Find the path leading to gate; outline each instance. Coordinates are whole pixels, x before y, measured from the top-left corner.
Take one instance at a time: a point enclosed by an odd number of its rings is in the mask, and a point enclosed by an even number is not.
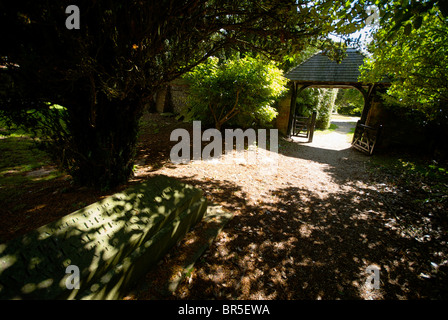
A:
[[[153,169],[145,174],[164,174],[175,177],[202,189],[208,200],[233,213],[233,217],[206,252],[195,264],[175,294],[174,298],[204,299],[368,299],[422,297],[418,265],[420,257],[429,250],[420,246],[413,237],[404,235],[395,218],[397,211],[409,201],[392,186],[372,181],[367,169],[370,157],[350,148],[350,139],[347,134],[355,125],[356,119],[336,118],[332,122],[339,127],[331,132],[315,132],[314,142],[279,140],[279,155],[277,169],[273,174],[270,166],[197,162],[184,165],[166,165],[159,169]],[[172,252],[171,257],[182,256],[192,244],[201,240],[201,225]],[[379,289],[372,289],[367,285],[372,268],[381,268],[381,285]],[[149,277],[160,277],[162,272],[180,272],[171,267],[173,264],[168,256],[156,274],[152,273]],[[141,299],[153,298],[151,291],[142,290],[135,298]],[[137,172],[137,176],[144,176],[144,172]]]
[[[331,129],[323,131],[317,130],[314,132],[313,142],[309,143],[308,144],[307,139],[303,138],[293,137],[293,141],[305,147],[303,151],[308,154],[311,161],[315,155],[314,161],[323,161],[322,156],[326,154],[327,162],[335,161],[339,155],[356,156],[359,152],[351,152],[355,150],[350,150],[353,135],[353,131],[356,125],[356,121],[360,118],[340,115],[333,115],[333,118],[331,122]]]
[[[351,138],[353,136],[348,134],[354,129],[359,118],[355,117],[339,115],[333,115],[332,117],[331,124],[337,127],[329,131],[331,133],[322,133],[321,131],[317,131],[311,144],[314,147],[318,148],[322,148],[336,151],[350,148]],[[299,141],[301,139],[296,139]]]
[[[336,126],[336,129],[315,132],[313,142],[308,143],[306,139],[294,137],[293,140],[298,146],[293,159],[294,164],[288,164],[287,167],[296,167],[301,169],[293,170],[297,173],[305,174],[303,184],[306,188],[314,191],[322,189],[325,194],[331,191],[336,192],[342,190],[347,187],[347,183],[352,184],[364,180],[366,172],[366,166],[367,156],[351,148],[352,133],[359,118],[339,115],[333,115],[331,123],[332,127]],[[320,188],[315,188],[315,179],[323,186]],[[283,159],[286,162],[291,159]],[[365,187],[362,183],[360,186]]]

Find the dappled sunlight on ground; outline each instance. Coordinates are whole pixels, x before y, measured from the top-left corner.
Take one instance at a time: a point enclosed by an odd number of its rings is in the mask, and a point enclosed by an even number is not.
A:
[[[369,157],[350,148],[350,140],[346,138],[354,122],[347,122],[332,133],[316,134],[313,144],[279,139],[279,152],[278,165],[274,174],[263,174],[264,167],[250,164],[200,162],[178,165],[167,165],[153,172],[171,175],[204,190],[207,197],[211,202],[217,202],[235,215],[202,259],[196,265],[189,282],[183,284],[176,294],[175,298],[262,299],[401,299],[435,297],[444,294],[440,287],[433,287],[434,281],[440,281],[432,271],[431,259],[443,264],[443,259],[436,259],[435,252],[446,251],[440,238],[431,242],[421,242],[413,235],[409,236],[401,222],[400,207],[413,207],[408,198],[389,185],[373,181],[367,169]],[[375,264],[380,270],[380,289],[372,288],[367,282],[370,274],[365,269]],[[431,274],[429,278],[420,275]]]
[[[438,219],[437,206],[417,199],[420,193],[402,188],[392,177],[387,180],[372,173],[372,158],[350,148],[350,130],[357,121],[336,119],[338,128],[327,132],[316,132],[312,144],[305,141],[279,138],[279,154],[266,153],[275,162],[264,162],[265,157],[254,163],[223,161],[198,161],[175,165],[169,161],[170,148],[176,143],[169,140],[173,128],[184,127],[190,130],[188,125],[159,115],[148,114],[150,124],[157,123],[157,130],[152,126],[140,135],[134,178],[124,188],[155,175],[163,174],[174,177],[203,190],[207,200],[235,214],[206,252],[202,255],[174,295],[167,298],[178,299],[391,299],[448,298],[448,252],[446,226]],[[36,172],[20,177],[28,183],[21,186],[21,199],[9,202],[4,216],[7,221],[1,236],[7,239],[79,209],[108,195],[86,189],[77,189],[63,176],[51,181],[29,184],[32,178],[46,178],[47,168],[40,165],[26,172]],[[194,229],[186,237],[183,244],[176,248],[189,248],[201,241],[201,229]],[[379,289],[369,287],[367,268],[373,265],[380,269]],[[175,254],[185,255],[175,250],[164,258],[168,267]],[[176,272],[176,263],[166,271]],[[139,297],[146,300],[149,296],[143,294]],[[20,207],[22,201],[27,205]]]

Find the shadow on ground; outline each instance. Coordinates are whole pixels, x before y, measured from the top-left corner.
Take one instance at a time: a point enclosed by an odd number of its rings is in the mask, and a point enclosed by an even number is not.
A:
[[[183,283],[173,298],[184,299],[424,299],[446,299],[448,286],[447,267],[448,261],[446,231],[438,229],[438,221],[425,207],[415,202],[415,194],[407,192],[390,183],[373,181],[368,169],[370,158],[350,148],[332,150],[303,143],[280,141],[279,154],[283,157],[322,166],[322,171],[330,177],[334,184],[345,188],[324,192],[319,192],[303,183],[299,185],[280,185],[271,191],[257,204],[252,203],[238,181],[205,179],[192,175],[176,178],[203,190],[210,203],[218,203],[235,214],[211,248],[196,264],[190,282]],[[176,142],[168,143],[171,126],[166,131],[143,134],[138,152],[138,164],[151,167],[148,174],[157,174],[159,167],[169,162],[169,151]],[[42,211],[42,216],[48,215],[50,200],[58,199],[54,205],[60,212],[63,192],[52,193],[63,187],[56,186],[38,192],[38,204],[47,205]],[[380,267],[380,290],[367,290],[365,283],[369,275],[365,270],[370,264]],[[92,202],[99,197],[86,191],[79,201],[92,198]],[[67,192],[67,202],[74,203],[73,195]],[[68,213],[78,208],[63,209]],[[137,177],[133,183],[148,176]]]
[[[223,237],[213,245],[208,255],[197,264],[192,284],[184,284],[176,298],[227,299],[395,299],[448,298],[446,270],[434,268],[434,264],[439,265],[446,254],[442,238],[419,238],[411,227],[399,225],[399,204],[391,205],[387,198],[395,196],[386,192],[361,189],[354,192],[341,194],[330,194],[324,199],[307,189],[291,187],[275,190],[262,205],[254,206],[245,205],[245,198],[229,195],[239,186],[213,181],[205,182],[188,178],[180,179],[206,190],[221,188],[222,194],[213,193],[215,200],[221,198],[227,210],[239,209],[239,213],[225,228]],[[380,290],[371,290],[365,286],[369,275],[365,269],[372,265],[380,267]]]
[[[371,158],[347,146],[338,150],[306,143],[279,140],[279,156],[320,165],[335,185],[343,187],[336,191],[318,192],[305,184],[284,186],[274,189],[259,203],[253,204],[238,182],[207,179],[193,175],[177,178],[204,191],[210,202],[216,202],[235,214],[211,248],[196,264],[190,280],[182,284],[173,298],[182,299],[437,299],[448,297],[446,265],[447,253],[445,232],[435,232],[437,223],[423,207],[416,205],[413,196],[389,184],[375,182],[368,170]],[[380,286],[379,290],[371,289],[365,284],[370,274],[365,269],[373,265],[380,268]],[[346,135],[348,127],[337,133]]]
[[[416,204],[414,196],[393,185],[375,182],[367,169],[370,157],[350,148],[333,150],[287,141],[281,141],[280,155],[320,164],[335,184],[344,187],[337,191],[330,191],[323,194],[305,186],[288,186],[275,189],[257,206],[249,203],[237,182],[198,179],[192,176],[179,179],[204,190],[205,194],[236,215],[226,227],[221,237],[212,246],[207,256],[201,259],[197,265],[191,282],[183,284],[175,298],[199,299],[446,299],[448,295],[446,232],[437,227],[438,221],[422,206]],[[366,270],[370,265],[380,268],[380,289],[371,289],[367,284],[370,274]]]

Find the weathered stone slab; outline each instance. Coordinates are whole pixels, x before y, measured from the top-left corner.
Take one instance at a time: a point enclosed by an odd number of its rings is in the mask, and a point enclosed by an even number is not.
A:
[[[201,219],[207,207],[206,199],[202,197],[202,191],[165,176],[158,176],[86,207],[21,237],[0,245],[0,299],[117,299],[134,282],[156,264],[170,248],[184,236],[189,229]],[[65,273],[68,265],[76,265],[80,271],[80,288],[71,290],[67,289],[66,280],[71,274]]]

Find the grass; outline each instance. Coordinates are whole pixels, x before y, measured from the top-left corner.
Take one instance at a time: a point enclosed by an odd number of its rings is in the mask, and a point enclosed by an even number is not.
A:
[[[356,129],[356,123],[350,123],[354,125],[353,126],[346,135],[347,136],[347,140],[348,142],[352,142],[353,141],[353,137]]]
[[[350,129],[350,130],[347,134],[347,135],[351,135],[351,136],[355,133],[356,127],[356,123],[353,123],[354,127]]]
[[[26,136],[0,136],[0,152],[2,156],[0,159],[0,177],[2,182],[9,177],[14,177],[41,167],[49,164],[50,166],[51,162],[46,153],[38,149],[33,140]]]
[[[355,121],[359,119],[361,117],[357,115],[340,114],[336,113],[337,114],[332,114],[331,117],[332,120],[344,120],[348,118],[356,119]]]
[[[316,133],[322,135],[328,134],[332,133],[338,129],[339,129],[339,126],[334,123],[331,123],[329,127],[330,128],[328,128],[324,130],[320,129],[316,129],[315,132]],[[350,122],[350,123],[353,127],[346,133],[347,137],[347,142],[351,142],[353,140],[353,136],[356,128],[356,122]],[[334,119],[335,118],[337,120],[345,119],[347,118],[339,115],[335,115]],[[334,120],[333,117],[332,120]]]
[[[331,123],[329,127],[326,129],[315,129],[315,132],[317,132],[321,134],[328,134],[333,132],[340,127],[333,123]]]
[[[39,141],[39,136],[36,136],[20,127],[12,123],[8,123],[5,119],[0,119],[0,185],[19,185],[23,183],[37,181],[50,180],[60,175],[59,173],[53,173],[40,177],[26,175],[36,169],[46,166],[52,166],[53,162],[46,152],[38,148],[37,142]],[[57,110],[62,110],[63,106],[54,105],[50,108]],[[39,113],[35,112],[37,117],[44,117]],[[32,109],[27,112],[34,112]]]
[[[34,170],[53,165],[50,157],[43,151],[39,149],[34,141],[29,136],[16,134],[6,136],[0,135],[0,202],[4,203],[10,199],[17,197],[26,192],[24,186],[31,183],[36,183],[48,181],[60,177],[62,173],[57,170],[50,170],[44,174],[40,175],[30,175]]]

